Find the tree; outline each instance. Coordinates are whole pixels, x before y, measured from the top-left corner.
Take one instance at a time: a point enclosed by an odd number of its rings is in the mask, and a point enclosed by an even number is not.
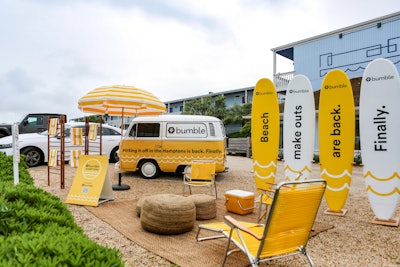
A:
[[[231,107],[227,109],[226,115],[224,121],[223,121],[225,125],[232,124],[240,124],[242,127],[239,132],[240,133],[234,133],[233,135],[237,137],[247,137],[251,135],[251,124],[250,120],[247,120],[243,117],[251,115],[251,111],[252,105],[248,103],[240,105],[241,104],[235,104]]]
[[[250,137],[251,135],[251,120],[250,120],[246,122],[244,126],[240,129],[240,132],[239,132],[241,136],[246,137]]]
[[[199,99],[194,99],[186,102],[182,114],[193,115],[202,115],[213,116],[223,120],[226,114],[225,96],[221,95],[213,98],[209,96]]]
[[[222,120],[226,119],[225,118],[227,109],[226,110],[225,97],[222,95],[221,95],[214,98],[214,105],[212,111],[212,115],[210,116],[214,116]]]
[[[194,99],[186,102],[182,114],[193,115],[204,115],[213,116],[218,118],[222,120],[225,125],[232,124],[239,124],[244,127],[240,130],[240,136],[250,136],[251,129],[250,122],[246,122],[245,116],[251,115],[251,111],[252,105],[248,103],[244,104],[235,104],[231,107],[227,109],[225,102],[225,97],[222,95],[215,97],[207,96],[203,98],[199,99]]]
[[[89,117],[88,115],[88,120],[89,122],[98,123],[100,122],[100,116],[98,115],[90,115]],[[87,117],[83,117],[75,119],[75,121],[80,122],[85,122],[85,118]],[[105,121],[104,117],[103,119],[103,123]]]
[[[248,103],[242,105],[238,104],[235,104],[231,107],[227,109],[225,118],[224,119],[224,124],[242,124],[243,127],[244,120],[243,117],[251,114],[251,109],[252,105]]]

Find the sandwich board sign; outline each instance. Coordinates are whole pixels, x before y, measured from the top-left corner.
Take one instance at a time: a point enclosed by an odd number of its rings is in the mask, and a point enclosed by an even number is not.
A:
[[[277,95],[275,87],[271,80],[264,78],[258,81],[255,87],[253,95],[251,127],[252,143],[253,165],[255,183],[257,188],[269,188],[271,183],[274,183],[276,174],[277,161],[279,149],[280,116],[279,111],[279,107]]]
[[[314,153],[315,131],[315,107],[314,96],[312,86],[308,78],[303,75],[296,75],[290,82],[287,89],[284,111],[283,122],[283,153],[285,161],[284,167],[285,175],[285,180],[290,181],[311,179],[310,178]]]
[[[111,182],[108,175],[108,156],[85,155],[81,155],[79,159],[79,163],[77,171],[65,203],[72,204],[92,206],[97,206],[102,203],[114,199]]]
[[[328,72],[323,81],[321,88],[319,107],[318,132],[319,136],[320,171],[321,177],[327,181],[327,187],[325,193],[325,197],[328,207],[324,214],[344,216],[348,210],[343,209],[349,192],[352,175],[352,169],[354,158],[355,128],[355,108],[352,87],[349,79],[344,71],[338,69]]]
[[[400,120],[399,116],[400,112],[400,81],[398,71],[392,62],[386,59],[380,58],[372,61],[366,68],[362,79],[359,110],[361,151],[362,161],[364,165],[363,172],[367,194],[370,204],[375,216],[372,222],[378,224],[393,226],[399,226],[399,218],[392,218],[396,210],[400,199]]]

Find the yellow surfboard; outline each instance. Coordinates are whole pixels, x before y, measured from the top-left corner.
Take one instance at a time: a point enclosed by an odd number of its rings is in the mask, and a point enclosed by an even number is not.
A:
[[[278,100],[275,87],[271,80],[265,78],[258,80],[253,93],[251,128],[253,164],[254,176],[256,187],[262,189],[271,187],[269,184],[275,181],[277,161],[279,149],[280,118]]]
[[[348,194],[350,186],[354,156],[355,126],[355,113],[353,93],[350,81],[345,73],[341,70],[331,70],[326,76],[323,81],[321,88],[319,107],[318,130],[320,165],[321,178],[327,180],[327,188],[325,192],[325,197],[328,207],[328,212],[333,214],[344,215],[347,210],[343,210]]]

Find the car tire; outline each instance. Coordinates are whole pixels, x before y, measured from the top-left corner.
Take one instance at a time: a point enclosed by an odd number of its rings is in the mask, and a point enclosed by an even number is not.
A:
[[[113,148],[110,154],[110,160],[108,160],[112,163],[115,163],[119,161],[119,157],[118,152],[119,148],[118,146],[114,148]]]
[[[40,165],[44,163],[44,156],[43,152],[39,149],[34,147],[28,147],[21,150],[21,154],[24,154],[25,156],[25,161],[29,168],[30,167],[35,167]]]
[[[151,160],[145,160],[140,163],[139,168],[138,170],[141,176],[142,177],[146,179],[153,179],[157,177],[159,175],[160,171],[159,167],[155,161]]]

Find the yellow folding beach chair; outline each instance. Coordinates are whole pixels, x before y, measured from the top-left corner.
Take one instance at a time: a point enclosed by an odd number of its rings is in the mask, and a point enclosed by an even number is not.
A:
[[[264,218],[265,219],[268,212],[268,208],[271,206],[274,192],[275,190],[276,184],[274,183],[274,179],[270,178],[264,177],[257,173],[258,174],[255,173],[253,179],[254,177],[255,186],[257,190],[257,195],[255,199],[255,201],[258,205],[258,222],[259,224],[262,218]]]
[[[275,192],[275,188],[276,184],[267,184],[269,185],[265,185],[262,189],[261,187],[257,187],[258,196],[256,197],[255,201],[258,205],[258,221],[256,222],[260,223],[261,219],[267,220],[266,219],[266,217],[268,213],[268,208],[271,206],[273,198]]]
[[[210,186],[212,195],[212,188],[214,185],[215,192],[215,196],[217,199],[217,190],[215,180],[216,173],[215,172],[215,162],[211,161],[193,161],[190,166],[190,172],[183,172],[183,195],[185,195],[185,187],[188,186],[191,195],[191,187],[194,186],[198,187],[199,186]]]
[[[269,213],[266,220],[266,224],[255,224],[240,222],[229,216],[225,216],[225,225],[222,223],[214,223],[199,225],[199,229],[196,237],[198,241],[205,240],[212,238],[225,237],[228,239],[222,265],[223,267],[227,257],[233,252],[240,250],[244,252],[248,258],[252,266],[257,266],[261,262],[299,254],[305,255],[310,265],[314,266],[312,259],[308,254],[306,248],[311,231],[326,187],[326,180],[311,180],[282,182],[277,186]],[[199,238],[199,232],[203,229],[218,232],[219,235],[209,237]],[[238,249],[229,250],[232,242]]]
[[[258,195],[255,201],[258,205],[258,223],[260,223],[261,219],[267,220],[266,219],[266,217],[268,213],[268,208],[271,206],[274,194],[276,187],[277,184],[268,182],[267,180],[258,178],[259,177],[254,177],[256,186],[258,193]],[[303,175],[300,171],[296,179],[297,180]]]

